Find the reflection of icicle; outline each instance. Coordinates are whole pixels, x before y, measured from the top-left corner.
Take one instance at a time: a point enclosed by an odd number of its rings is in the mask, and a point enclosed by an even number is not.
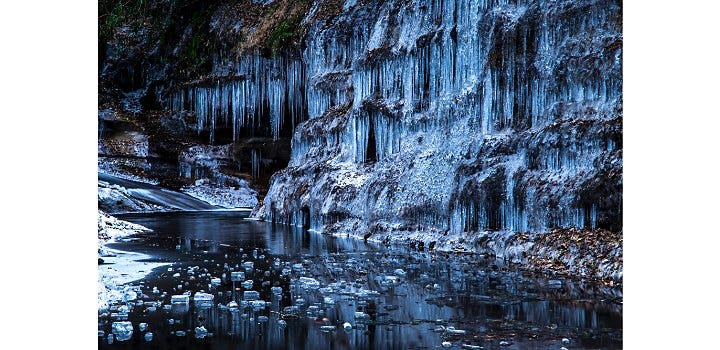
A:
[[[260,150],[253,148],[251,152],[252,173],[253,179],[257,179],[259,176],[261,156]]]

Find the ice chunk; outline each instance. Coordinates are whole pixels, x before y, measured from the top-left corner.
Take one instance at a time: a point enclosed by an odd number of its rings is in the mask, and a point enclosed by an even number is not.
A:
[[[145,341],[150,342],[153,340],[153,334],[152,332],[149,332],[145,333],[144,337]]]
[[[442,347],[447,348],[448,348],[452,347],[452,343],[445,341],[446,342],[442,342]]]
[[[402,269],[396,269],[394,272],[395,275],[399,277],[405,277],[407,275],[405,271]]]
[[[137,299],[137,293],[133,290],[129,289],[127,290],[126,290],[123,296],[123,300],[127,302],[128,301],[132,301],[136,299]]]
[[[261,323],[265,323],[268,322],[268,317],[266,316],[258,316],[257,321]]]
[[[204,326],[200,326],[195,328],[195,338],[201,339],[206,337],[208,333],[206,328]]]
[[[101,338],[105,336],[105,332],[102,330],[98,330],[98,337],[102,337]]]
[[[240,282],[244,281],[245,279],[245,273],[241,271],[234,271],[236,272],[231,272],[231,281]]]
[[[216,287],[220,285],[221,283],[221,279],[216,277],[212,278],[211,277],[210,283],[211,281],[211,285]]]
[[[379,284],[384,287],[389,287],[394,286],[399,284],[399,278],[396,276],[378,276],[376,279]]]
[[[308,277],[300,277],[299,281],[300,285],[303,289],[316,289],[320,287],[320,284],[316,279]]]
[[[247,270],[245,271],[251,271],[254,267],[254,263],[251,261],[245,261],[247,262],[243,262],[242,266]]]
[[[189,295],[182,294],[184,295],[175,295],[171,296],[171,303],[174,304],[188,304],[189,302]]]
[[[122,321],[118,322],[112,322],[112,332],[115,336],[118,341],[124,341],[129,339],[132,337],[133,329],[132,323],[128,321]]]
[[[357,319],[364,319],[369,318],[369,315],[363,312],[359,311],[354,313],[354,317]]]
[[[568,345],[570,344],[570,340],[567,338],[562,338],[562,340],[561,341],[563,345]]]
[[[114,335],[112,334],[108,334],[107,336],[107,340],[108,344],[113,344],[114,339]]]
[[[276,286],[277,287],[272,287],[271,290],[272,294],[278,295],[282,294],[282,287]]]
[[[174,278],[180,278],[180,273],[176,273],[171,276]]]
[[[140,323],[138,327],[141,332],[146,330],[148,326],[148,324],[146,323]]]
[[[329,297],[324,297],[323,302],[327,305],[333,305],[335,304],[335,300],[333,298]]]
[[[329,325],[325,325],[320,327],[321,331],[326,332],[330,332],[335,330],[335,326]]]
[[[254,300],[250,302],[250,304],[255,312],[256,311],[264,310],[266,306],[266,304],[264,301],[260,300]]]
[[[281,320],[278,321],[278,325],[281,327],[285,327],[287,324],[287,322],[286,321],[281,319]]]
[[[214,297],[214,295],[206,293],[198,292],[196,292],[193,298],[194,302],[197,304],[212,304]]]
[[[349,331],[352,330],[352,326],[349,322],[345,322],[343,325],[343,327],[345,331]]]
[[[239,307],[237,303],[238,302],[232,301],[227,304],[227,306],[228,308],[233,309],[237,309]]]
[[[243,296],[243,300],[249,301],[256,300],[260,299],[260,295],[259,292],[255,291],[244,291]]]
[[[466,331],[464,330],[459,329],[455,329],[455,327],[450,326],[446,328],[446,332],[449,334],[462,335],[466,333]]]
[[[179,330],[175,332],[175,335],[179,337],[184,337],[186,334],[186,332]]]
[[[253,280],[247,280],[242,283],[242,287],[245,289],[251,289],[253,285]]]

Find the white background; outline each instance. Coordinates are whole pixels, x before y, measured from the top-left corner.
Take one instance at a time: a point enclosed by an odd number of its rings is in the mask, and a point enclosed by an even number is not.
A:
[[[0,329],[2,348],[56,348],[62,343],[76,349],[97,348],[96,262],[97,42],[97,4],[92,1],[4,1],[0,6],[0,204],[0,272]],[[715,285],[720,271],[718,244],[718,151],[720,103],[717,8],[706,1],[636,1],[624,4],[624,116],[624,214],[625,263],[624,344],[627,349],[717,348],[718,293]]]

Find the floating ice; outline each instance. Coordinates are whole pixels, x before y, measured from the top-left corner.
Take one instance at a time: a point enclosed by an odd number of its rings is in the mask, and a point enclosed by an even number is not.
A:
[[[195,328],[195,338],[201,339],[206,337],[208,333],[205,327],[204,326],[200,326]]]
[[[231,281],[240,282],[244,281],[245,279],[245,273],[241,271],[234,271],[236,272],[231,272]]]
[[[265,323],[268,322],[268,317],[266,316],[258,316],[257,321],[261,323]]]
[[[465,330],[457,329],[455,329],[455,327],[450,326],[446,328],[446,332],[450,334],[461,335],[465,334],[466,332]]]
[[[187,332],[179,330],[175,332],[175,335],[179,337],[183,337],[187,334],[185,333]]]
[[[212,277],[210,281],[212,286],[216,287],[220,285],[221,283],[221,279],[216,277],[213,278]]]
[[[148,324],[146,323],[141,323],[138,325],[140,332],[141,330],[141,332],[146,330],[148,326]]]
[[[184,295],[175,295],[171,296],[171,303],[174,304],[188,304],[189,302],[189,295],[182,294]]]
[[[272,294],[278,295],[282,294],[282,287],[281,287],[275,286],[277,287],[272,287],[271,290]]]
[[[321,331],[326,332],[330,332],[335,330],[335,326],[329,325],[325,325],[320,327]]]
[[[180,278],[180,273],[176,273],[171,276],[174,278]]]
[[[568,345],[570,344],[570,340],[567,338],[562,338],[562,340],[561,341],[563,345]]]
[[[123,321],[119,322],[112,322],[112,332],[115,336],[118,341],[124,341],[129,339],[132,337],[133,329],[132,323],[128,321]]]
[[[243,296],[243,300],[248,301],[256,300],[260,299],[260,295],[259,292],[255,291],[244,291]]]
[[[242,287],[245,289],[251,289],[253,285],[253,280],[247,280],[243,282],[242,283]]]
[[[245,271],[249,271],[253,269],[254,267],[254,262],[250,261],[247,261],[242,264],[242,266],[247,270]]]
[[[307,277],[300,277],[299,281],[300,285],[303,289],[315,289],[319,288],[320,284],[316,279]]]
[[[396,276],[377,276],[376,280],[381,286],[385,287],[389,287],[394,286],[399,284],[399,278]]]
[[[114,335],[112,334],[108,334],[107,336],[107,340],[108,344],[113,344],[114,339]]]
[[[354,317],[357,319],[365,319],[369,318],[369,315],[363,312],[359,311],[354,313]]]
[[[343,327],[345,331],[349,331],[352,330],[352,326],[349,322],[345,322],[343,325]]]
[[[452,343],[445,341],[446,342],[442,342],[442,347],[446,348],[450,348],[452,345]]]
[[[153,334],[152,332],[149,332],[145,333],[144,337],[145,341],[150,342],[153,340]]]
[[[227,304],[227,306],[228,308],[233,309],[237,309],[238,307],[238,306],[237,302],[233,301],[232,301]]]
[[[333,305],[335,304],[335,300],[333,298],[329,297],[324,297],[323,300],[324,304],[329,305]]]
[[[196,292],[193,298],[194,301],[196,305],[212,305],[214,297],[214,295],[200,292]]]
[[[127,301],[131,301],[137,299],[137,294],[134,290],[130,289],[129,289],[127,290],[126,290],[123,296],[123,300],[127,302]]]
[[[281,327],[285,327],[287,324],[287,322],[286,321],[281,319],[281,320],[278,321],[278,325]]]
[[[250,304],[255,312],[256,311],[264,310],[266,306],[266,304],[264,301],[260,300],[252,300],[254,301],[250,301]]]
[[[402,269],[396,269],[395,271],[394,269],[394,274],[399,277],[405,277],[407,275],[406,272]]]

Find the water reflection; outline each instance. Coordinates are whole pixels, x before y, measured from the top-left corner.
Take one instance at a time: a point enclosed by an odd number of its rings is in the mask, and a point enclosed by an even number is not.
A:
[[[487,349],[498,348],[501,340],[511,342],[510,348],[559,348],[563,337],[573,339],[573,347],[616,348],[622,346],[622,306],[611,301],[613,297],[621,297],[620,291],[604,290],[567,280],[527,276],[473,256],[445,256],[401,249],[383,249],[352,239],[334,238],[267,223],[244,220],[239,212],[205,213],[123,214],[124,219],[152,228],[154,233],[141,241],[121,243],[127,250],[143,250],[174,263],[172,271],[156,270],[139,286],[143,302],[113,307],[129,306],[128,318],[137,327],[138,322],[147,322],[156,336],[152,342],[145,342],[139,331],[131,340],[110,345],[103,339],[98,340],[101,348],[132,346],[142,348],[187,346],[220,349],[404,349],[437,347],[446,340],[458,348],[464,345],[483,346]],[[213,303],[170,304],[171,295],[199,291],[212,293]],[[100,317],[99,329],[109,332],[113,317]],[[207,337],[196,339],[198,326],[210,332]],[[153,312],[147,304],[151,301],[164,305]],[[178,331],[186,332],[185,336],[177,336]]]

